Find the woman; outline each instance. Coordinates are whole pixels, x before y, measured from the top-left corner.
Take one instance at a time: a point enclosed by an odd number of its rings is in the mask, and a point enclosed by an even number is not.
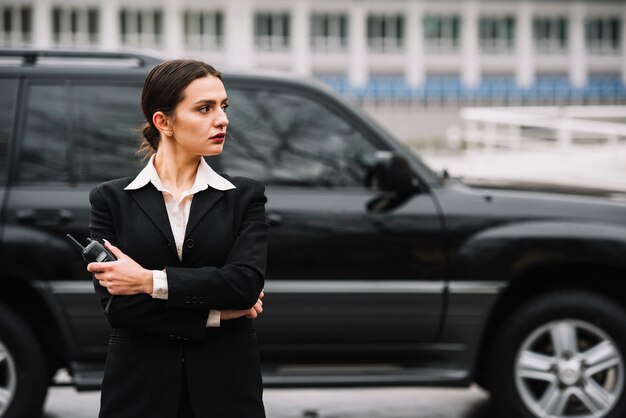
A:
[[[95,276],[94,285],[103,306],[113,297],[106,316],[114,330],[110,340],[101,394],[100,418],[175,417],[255,418],[265,416],[262,400],[262,386],[255,332],[251,321],[261,310],[266,260],[267,228],[264,205],[266,201],[263,185],[251,179],[220,176],[209,167],[202,157],[220,154],[223,150],[228,120],[226,115],[227,95],[219,72],[207,64],[192,60],[171,60],[156,66],[146,78],[142,95],[142,108],[147,121],[142,149],[153,152],[147,165],[136,178],[123,178],[102,183],[91,191],[91,238],[104,241],[118,261],[106,263],[90,263],[87,268]]]

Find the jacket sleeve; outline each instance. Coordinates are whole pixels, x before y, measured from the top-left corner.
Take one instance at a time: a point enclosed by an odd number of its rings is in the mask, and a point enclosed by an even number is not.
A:
[[[206,320],[209,312],[209,308],[198,310],[169,309],[163,301],[157,300],[148,295],[141,294],[128,296],[115,296],[106,315],[111,326],[115,328],[127,328],[175,339],[188,339],[201,340],[205,339]],[[100,241],[106,239],[116,246],[118,242],[110,208],[100,190],[97,186],[91,192],[89,197],[91,206],[90,235],[92,239]],[[103,308],[103,310],[111,296],[106,288],[102,287],[94,276],[93,281],[95,291]]]
[[[167,267],[168,289],[168,307],[175,308],[206,306],[219,310],[236,309],[249,309],[255,304],[264,285],[267,257],[267,240],[268,226],[265,219],[265,204],[267,200],[264,193],[264,186],[258,182],[254,182],[248,193],[242,200],[244,209],[243,216],[234,244],[229,253],[223,266],[219,267],[186,268],[174,267]],[[202,304],[190,304],[191,300],[195,301],[200,300]]]

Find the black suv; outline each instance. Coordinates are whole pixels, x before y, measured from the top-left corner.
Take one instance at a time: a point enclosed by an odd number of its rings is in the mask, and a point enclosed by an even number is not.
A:
[[[257,323],[266,386],[411,385],[467,386],[475,381],[489,391],[505,417],[623,417],[626,413],[626,303],[623,280],[626,276],[626,205],[620,195],[496,187],[473,187],[436,174],[375,124],[319,84],[270,74],[226,72],[225,81],[231,104],[229,134],[224,155],[208,161],[220,171],[257,178],[267,185],[267,220],[270,225],[269,258],[264,313]],[[136,54],[0,50],[0,417],[35,417],[58,370],[67,368],[77,389],[98,388],[110,330],[92,289],[92,280],[78,254],[65,237],[68,232],[83,241],[88,235],[90,188],[103,180],[136,174],[141,167],[134,155],[142,118],[139,105],[144,78],[157,59]],[[415,130],[428,121],[415,121]]]

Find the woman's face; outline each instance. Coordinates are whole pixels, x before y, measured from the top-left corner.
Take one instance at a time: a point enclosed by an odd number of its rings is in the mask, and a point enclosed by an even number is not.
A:
[[[177,106],[174,113],[172,128],[173,138],[177,145],[183,151],[189,154],[207,156],[222,154],[228,120],[225,111],[227,107],[227,96],[224,85],[219,78],[209,75],[195,80],[189,84],[183,92],[183,99]]]

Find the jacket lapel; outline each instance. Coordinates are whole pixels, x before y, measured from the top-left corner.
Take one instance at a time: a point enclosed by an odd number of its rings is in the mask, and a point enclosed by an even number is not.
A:
[[[194,195],[191,206],[185,234],[186,239],[200,221],[206,214],[223,196],[223,192],[209,187],[209,188]]]
[[[167,240],[170,245],[170,247],[178,258],[175,242],[164,201],[161,191],[160,193],[151,183],[133,192],[133,197],[138,204]]]

